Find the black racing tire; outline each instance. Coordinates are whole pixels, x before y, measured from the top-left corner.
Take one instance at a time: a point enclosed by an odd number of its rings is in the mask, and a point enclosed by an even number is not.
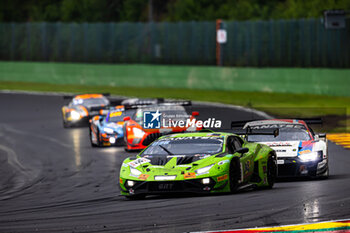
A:
[[[127,142],[128,144],[127,140],[127,136],[126,123],[124,123],[123,128],[123,138],[125,145],[124,149],[126,152],[130,152],[129,151],[127,147]]]
[[[70,128],[70,124],[64,120],[63,121],[63,127],[66,128]]]
[[[131,150],[126,147],[128,146],[124,147],[124,151],[127,152],[133,152]]]
[[[233,158],[230,163],[229,172],[229,179],[230,191],[231,193],[235,193],[237,190],[238,189],[241,172],[240,171],[240,165],[239,158]]]
[[[102,142],[101,135],[99,130],[97,128],[97,145],[95,146],[100,147],[104,146],[102,144]]]
[[[97,145],[93,143],[92,138],[92,133],[93,133],[90,127],[89,130],[89,137],[90,135],[89,139],[90,137],[90,142],[92,147],[97,147]]]
[[[273,188],[274,184],[276,180],[277,174],[277,170],[276,159],[275,155],[269,155],[269,157],[267,163],[267,179],[268,185],[265,187],[269,189]]]
[[[326,173],[319,177],[319,179],[324,180],[329,178],[329,167],[327,167],[327,169]]]

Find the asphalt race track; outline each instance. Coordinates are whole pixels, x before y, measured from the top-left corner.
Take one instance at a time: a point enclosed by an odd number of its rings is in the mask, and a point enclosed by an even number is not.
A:
[[[64,129],[61,121],[60,108],[64,102],[61,96],[53,96],[1,93],[0,99],[0,232],[177,232],[200,231],[292,224],[350,218],[350,151],[330,143],[330,178],[326,180],[297,180],[278,182],[272,190],[249,190],[231,195],[199,196],[153,196],[144,200],[130,201],[119,195],[118,178],[119,169],[124,158],[133,155],[120,148],[91,148],[87,128]],[[246,118],[260,118],[253,113],[233,108],[198,106],[194,105],[192,110],[199,110],[202,118],[210,116],[223,120],[226,128],[231,120],[242,120]]]

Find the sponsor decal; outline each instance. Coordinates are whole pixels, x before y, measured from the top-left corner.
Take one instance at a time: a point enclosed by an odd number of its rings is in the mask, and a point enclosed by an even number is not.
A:
[[[184,174],[184,178],[187,179],[196,178],[196,174],[193,172],[189,172]]]
[[[281,153],[286,152],[286,150],[279,150],[277,149],[275,150],[278,154],[278,152]]]
[[[174,188],[174,184],[170,183],[162,183],[158,185],[158,189],[161,190],[172,190]]]
[[[280,164],[284,164],[286,162],[283,160],[277,160],[277,164],[280,165]]]
[[[208,139],[217,140],[221,142],[223,142],[223,137],[204,137],[196,136],[193,136],[189,137],[170,137],[159,139],[158,142],[172,140],[170,141],[183,140],[187,140],[204,139]],[[166,144],[165,142],[164,144]]]
[[[267,143],[265,144],[271,147],[280,147],[287,146],[291,146],[293,145],[287,142],[274,142],[272,143]]]
[[[309,153],[311,153],[313,149],[314,143],[313,143],[310,141],[301,141],[299,144],[299,149],[300,149],[298,153],[298,155]]]
[[[218,161],[218,165],[222,165],[226,163],[229,163],[229,160],[224,160],[219,162]]]
[[[129,166],[136,167],[140,165],[145,163],[149,163],[150,161],[149,159],[143,158],[139,158],[135,160],[128,163]]]
[[[217,177],[217,181],[220,182],[225,180],[228,179],[228,175],[226,173],[225,175]]]
[[[207,154],[197,154],[193,156],[198,157],[200,158],[198,159],[203,159],[211,156]]]
[[[311,153],[311,150],[301,150],[303,151],[299,151],[300,156],[302,154]]]
[[[138,179],[143,180],[148,180],[146,179],[150,176],[147,174],[141,174],[138,178]]]
[[[245,164],[245,173],[248,173],[250,169],[251,163],[249,159]]]
[[[122,115],[122,112],[121,111],[117,111],[115,112],[111,112],[109,116],[110,117],[117,117]]]
[[[255,125],[250,126],[251,129],[263,129],[280,128],[291,128],[302,129],[306,129],[304,125],[300,124],[267,124],[265,125],[259,125],[253,126]]]

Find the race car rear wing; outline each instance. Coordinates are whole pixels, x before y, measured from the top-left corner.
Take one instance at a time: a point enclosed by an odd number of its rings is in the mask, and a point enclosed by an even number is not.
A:
[[[305,122],[305,123],[309,125],[310,124],[321,124],[323,123],[321,118],[289,118],[292,120],[301,120]],[[243,128],[246,124],[246,123],[254,121],[258,121],[267,120],[265,119],[252,119],[254,120],[237,121],[232,121],[231,124],[231,128]]]
[[[267,120],[265,119],[251,119],[253,120],[238,121],[232,121],[231,124],[231,129],[236,128],[242,128],[244,127],[246,123],[254,121]]]
[[[121,101],[121,104],[127,106],[139,106],[148,105],[157,104],[162,102],[165,100],[162,98],[146,98],[142,99],[136,98],[129,98]]]
[[[155,99],[141,99],[136,101],[130,102],[121,102],[125,107],[125,109],[135,109],[148,106],[151,105],[162,105],[160,106],[172,105],[191,106],[192,104],[190,100],[167,100],[162,98],[159,98]]]
[[[110,106],[98,106],[94,107],[90,107],[90,111],[96,111],[105,110],[109,110],[110,108]]]
[[[243,129],[235,129],[234,128],[233,133],[239,135],[244,135],[245,139],[246,138],[250,135],[274,135],[272,136],[277,137],[279,134],[279,130],[278,128],[260,129],[252,129],[252,128],[248,126],[247,128]]]
[[[163,100],[165,101],[159,104],[164,105],[176,105],[187,106],[191,106],[192,104],[193,103],[189,100]]]
[[[306,124],[310,125],[308,124],[323,124],[322,118],[298,118],[295,120],[303,120]]]

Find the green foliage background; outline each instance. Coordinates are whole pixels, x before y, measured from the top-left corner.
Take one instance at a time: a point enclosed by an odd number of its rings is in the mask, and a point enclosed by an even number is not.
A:
[[[324,9],[341,9],[350,10],[350,0],[214,0],[152,0],[153,20],[158,21],[203,21],[214,20],[219,18],[227,20],[292,19],[290,18],[314,18],[321,17]],[[134,22],[147,21],[150,4],[150,0],[2,0],[0,6],[0,22],[39,22],[43,21],[52,22],[60,21],[65,22],[114,22],[127,21]]]

